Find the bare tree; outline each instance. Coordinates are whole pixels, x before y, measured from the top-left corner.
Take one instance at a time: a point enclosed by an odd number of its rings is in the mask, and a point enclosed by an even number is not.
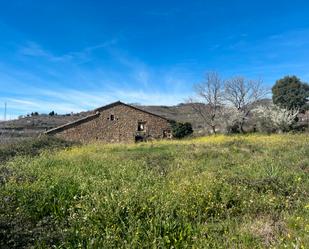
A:
[[[216,133],[218,124],[220,123],[220,114],[222,107],[223,101],[222,96],[223,98],[223,86],[222,82],[223,82],[218,73],[214,72],[210,72],[206,74],[204,82],[194,85],[196,96],[193,100],[193,98],[189,99],[189,101],[192,105],[195,111],[204,121],[206,125],[210,127],[213,133]]]
[[[254,103],[264,98],[268,91],[262,87],[262,80],[249,80],[242,77],[235,77],[225,81],[225,85],[224,96],[225,101],[239,113],[237,123],[238,128],[240,132],[244,132],[243,125],[244,127],[245,122],[248,118],[249,115],[254,108]]]

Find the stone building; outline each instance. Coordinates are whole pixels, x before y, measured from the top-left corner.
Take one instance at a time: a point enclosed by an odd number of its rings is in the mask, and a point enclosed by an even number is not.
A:
[[[58,127],[52,129],[45,132],[48,135],[53,135],[60,138],[73,141],[88,142],[96,140],[104,141],[109,143],[118,142],[132,142],[149,140],[154,139],[167,138],[171,138],[171,129],[169,121],[165,118],[155,114],[145,111],[133,106],[118,101],[114,103],[95,109],[91,115]]]

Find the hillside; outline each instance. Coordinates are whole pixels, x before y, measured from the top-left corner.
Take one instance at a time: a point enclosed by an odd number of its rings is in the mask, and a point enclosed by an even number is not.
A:
[[[67,123],[81,118],[89,115],[92,111],[83,112],[71,115],[56,115],[52,116],[46,115],[38,115],[25,117],[15,120],[4,122],[0,122],[0,137],[3,143],[5,139],[10,140],[18,140],[22,138],[35,137],[47,130]],[[169,119],[185,122],[191,122],[196,130],[197,129],[202,126],[202,121],[200,117],[196,114],[190,104],[182,104],[174,106],[136,106],[139,108],[160,115]]]
[[[90,111],[73,114],[62,115],[58,115],[50,116],[45,114],[41,115],[28,116],[14,120],[9,121],[5,122],[0,122],[0,134],[1,142],[5,142],[5,140],[19,140],[23,138],[31,137],[35,137],[47,130],[67,123],[81,118],[86,116],[94,112],[90,110]],[[196,132],[202,131],[205,127],[205,125],[201,117],[197,114],[193,108],[192,104],[187,103],[184,103],[173,106],[151,106],[135,105],[139,108],[158,115],[162,116],[171,120],[182,122],[190,122]],[[270,100],[265,99],[257,104],[269,104]]]
[[[88,114],[82,113],[71,115],[60,115],[50,116],[45,114],[41,115],[32,116],[28,116],[14,120],[4,122],[0,122],[0,144],[2,143],[18,141],[28,138],[34,137],[38,137],[42,133],[47,130],[52,128],[78,119],[83,117]]]
[[[50,116],[45,114],[41,115],[29,116],[5,122],[0,122],[0,126],[1,128],[5,127],[19,129],[29,129],[33,128],[42,129],[49,129],[83,117],[89,115],[93,111],[88,111],[75,114],[59,115]],[[135,105],[140,109],[148,111],[155,114],[160,115],[169,119],[181,121],[187,121],[191,120],[195,121],[200,119],[196,114],[191,104],[180,104],[175,106],[149,106]]]
[[[305,248],[309,243],[309,170],[309,135],[301,135],[278,135],[216,136],[180,141],[165,141],[132,145],[112,145],[94,144],[57,151],[47,151],[36,157],[18,157],[0,166],[0,238],[0,248],[7,248]]]
[[[165,117],[169,119],[181,122],[188,122],[192,123],[193,127],[196,129],[203,127],[203,121],[193,108],[192,104],[178,104],[180,105],[172,106],[137,106],[140,108],[145,110]]]

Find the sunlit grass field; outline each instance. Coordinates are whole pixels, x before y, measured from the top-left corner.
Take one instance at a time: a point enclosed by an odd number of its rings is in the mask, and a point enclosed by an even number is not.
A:
[[[309,135],[264,135],[214,136],[176,141],[163,141],[126,145],[114,145],[92,144],[55,151],[44,151],[41,155],[34,157],[16,157],[0,166],[0,212],[0,248],[26,247],[45,248],[309,248]]]

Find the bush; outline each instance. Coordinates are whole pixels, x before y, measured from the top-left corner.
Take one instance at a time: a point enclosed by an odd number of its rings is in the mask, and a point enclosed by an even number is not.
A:
[[[172,125],[172,131],[173,137],[178,138],[182,138],[187,136],[193,133],[193,131],[191,123],[188,122],[184,123],[172,121],[171,123]]]
[[[275,105],[270,105],[272,106],[258,106],[254,111],[258,119],[258,124],[260,131],[272,131],[287,132],[291,130],[292,130],[293,126],[296,122],[297,116],[299,112],[297,111],[299,110],[291,110],[285,109]]]

